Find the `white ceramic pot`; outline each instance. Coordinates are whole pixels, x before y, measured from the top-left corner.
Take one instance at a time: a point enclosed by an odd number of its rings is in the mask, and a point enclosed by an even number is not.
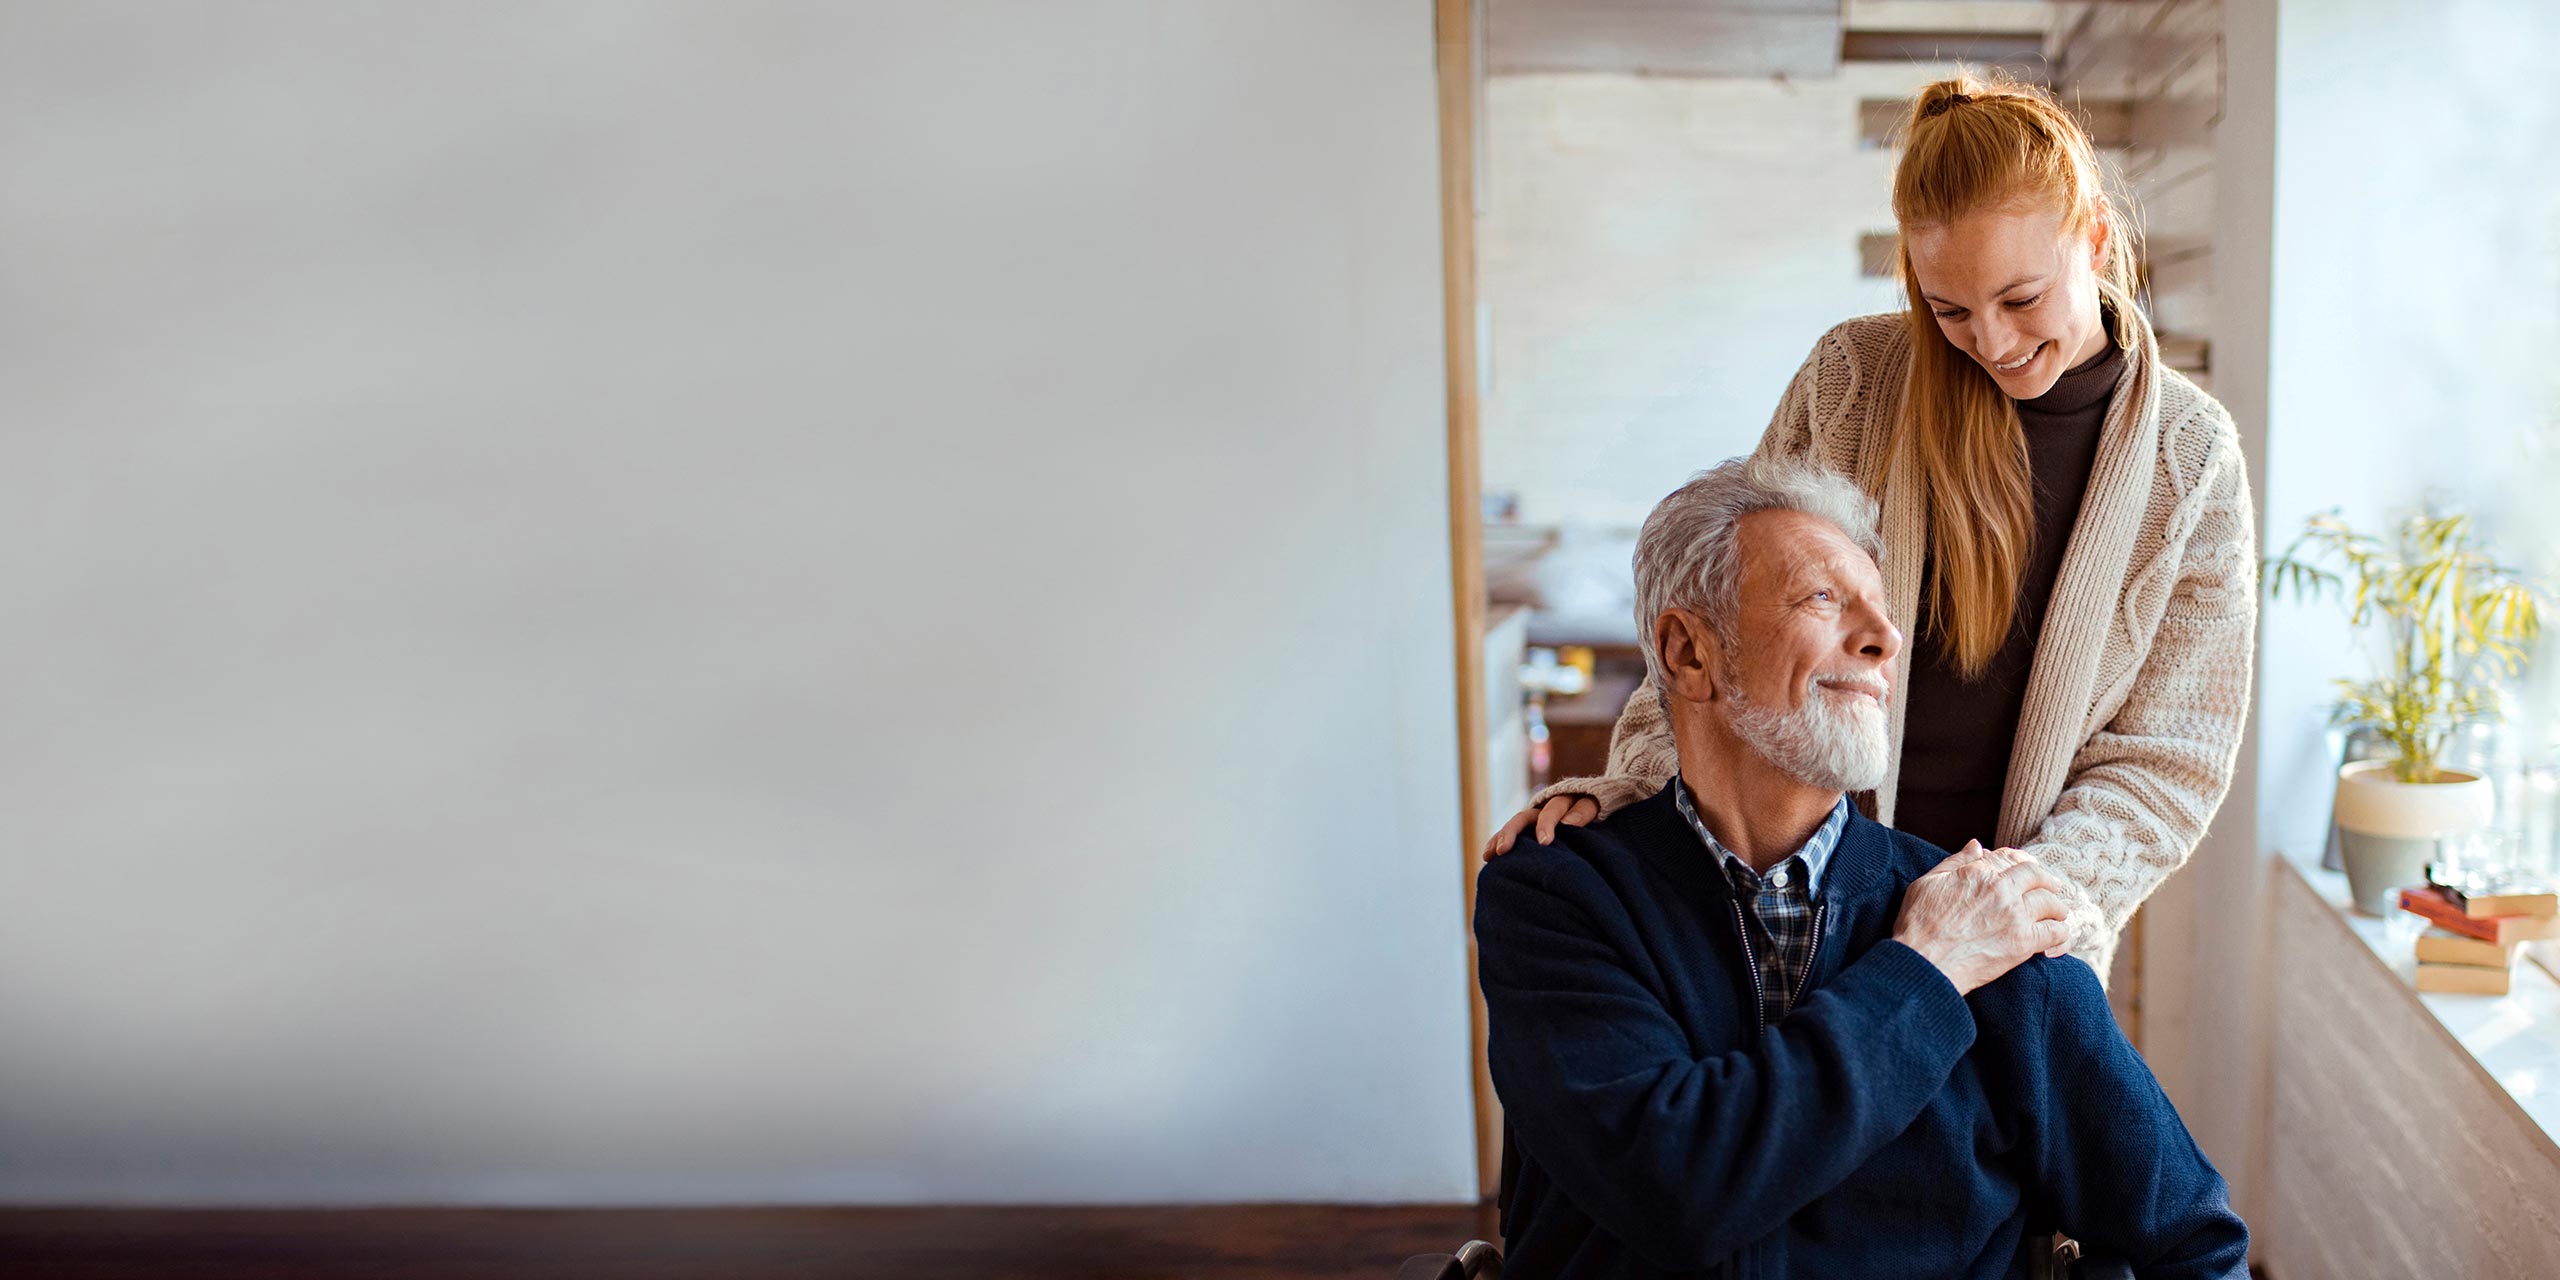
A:
[[[2463,771],[2439,770],[2436,782],[2407,784],[2392,777],[2392,761],[2360,761],[2341,767],[2335,802],[2335,820],[2340,830],[2341,850],[2355,907],[2372,915],[2385,915],[2394,908],[2393,896],[2398,888],[2422,882],[2440,839],[2484,830],[2495,818],[2493,785],[2484,777]]]

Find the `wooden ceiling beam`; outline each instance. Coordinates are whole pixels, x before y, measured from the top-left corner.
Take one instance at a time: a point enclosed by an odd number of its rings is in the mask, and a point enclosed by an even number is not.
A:
[[[1983,67],[1995,67],[2040,83],[2047,78],[2048,70],[2042,34],[1910,30],[1906,31],[1845,31],[1841,40],[1841,60],[1847,62],[1927,63],[1960,61]]]
[[[1830,76],[1838,70],[1842,12],[1836,0],[1490,0],[1485,13],[1488,72],[1492,74],[1587,72],[1675,76]]]

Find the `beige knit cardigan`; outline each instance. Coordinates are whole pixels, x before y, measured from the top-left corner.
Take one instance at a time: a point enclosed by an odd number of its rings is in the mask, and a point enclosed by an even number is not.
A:
[[[2106,414],[2092,476],[2041,628],[2000,810],[1997,842],[2031,853],[2071,885],[2070,947],[2106,979],[2121,929],[2140,903],[2190,856],[2228,788],[2249,702],[2256,613],[2256,549],[2252,500],[2235,429],[2225,408],[2159,359],[2155,336],[2136,308],[2116,299],[2128,365]],[[1857,480],[1881,502],[1883,568],[1893,621],[1912,636],[1926,552],[1926,505],[1915,460],[1893,445],[1910,348],[1904,315],[1853,318],[1826,332],[1794,377],[1757,452],[1809,458]],[[1536,803],[1558,794],[1590,794],[1605,814],[1657,792],[1676,770],[1675,748],[1650,679],[1630,697],[1614,732],[1605,776],[1563,780],[1539,792]],[[1873,816],[1890,825],[1899,778],[1905,701],[1897,696],[1890,710],[1894,765],[1872,800]],[[1895,659],[1894,688],[1907,688],[1913,644]]]

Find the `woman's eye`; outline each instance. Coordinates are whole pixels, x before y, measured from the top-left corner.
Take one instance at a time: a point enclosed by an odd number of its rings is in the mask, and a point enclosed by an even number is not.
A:
[[[1955,320],[1961,318],[1964,313],[1959,310],[1955,311],[1938,311],[1934,313],[1940,318],[1947,320]]]
[[[1819,589],[1813,593],[1812,599],[1826,601],[1834,600],[1834,592],[1829,589]]]
[[[2041,300],[2041,294],[2022,299],[2011,301],[2009,305],[2015,308],[2022,309],[2033,306]]]

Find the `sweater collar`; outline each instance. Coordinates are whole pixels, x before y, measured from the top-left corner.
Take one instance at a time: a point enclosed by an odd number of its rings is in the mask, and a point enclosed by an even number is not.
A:
[[[1839,797],[1811,837],[1782,863],[1795,860],[1802,867],[1807,898],[1818,898],[1824,875],[1846,823],[1851,806],[1845,794]],[[1702,844],[1712,861],[1726,867],[1729,879],[1736,867],[1754,883],[1762,876],[1717,839],[1699,815],[1684,780],[1675,771],[1668,789],[1673,793],[1676,811]]]
[[[1661,789],[1647,799],[1631,804],[1609,819],[1613,824],[1624,823],[1630,843],[1648,860],[1664,868],[1669,875],[1701,891],[1728,898],[1734,891],[1716,860],[1698,857],[1698,838],[1678,811],[1679,778],[1676,771]],[[1827,858],[1822,880],[1829,902],[1853,902],[1887,878],[1890,849],[1884,827],[1861,813],[1853,803],[1833,812],[1842,825]]]
[[[2138,310],[2104,281],[2099,284],[2119,322],[2110,335],[2128,338],[2123,382],[2108,403],[2090,479],[2039,632],[2035,664],[2021,710],[2014,762],[2005,784],[1996,837],[2002,845],[2026,845],[2060,793],[2079,744],[2088,738],[2106,625],[2124,625],[2117,607],[2143,531],[2161,448],[2159,355],[2154,331]]]
[[[2116,340],[2117,324],[2112,305],[2102,307],[2101,326],[2102,340],[2099,351],[2062,375],[2048,391],[2034,399],[2017,402],[2020,415],[2029,418],[2065,417],[2089,411],[2106,401],[2118,387],[2127,363],[2125,348]]]

